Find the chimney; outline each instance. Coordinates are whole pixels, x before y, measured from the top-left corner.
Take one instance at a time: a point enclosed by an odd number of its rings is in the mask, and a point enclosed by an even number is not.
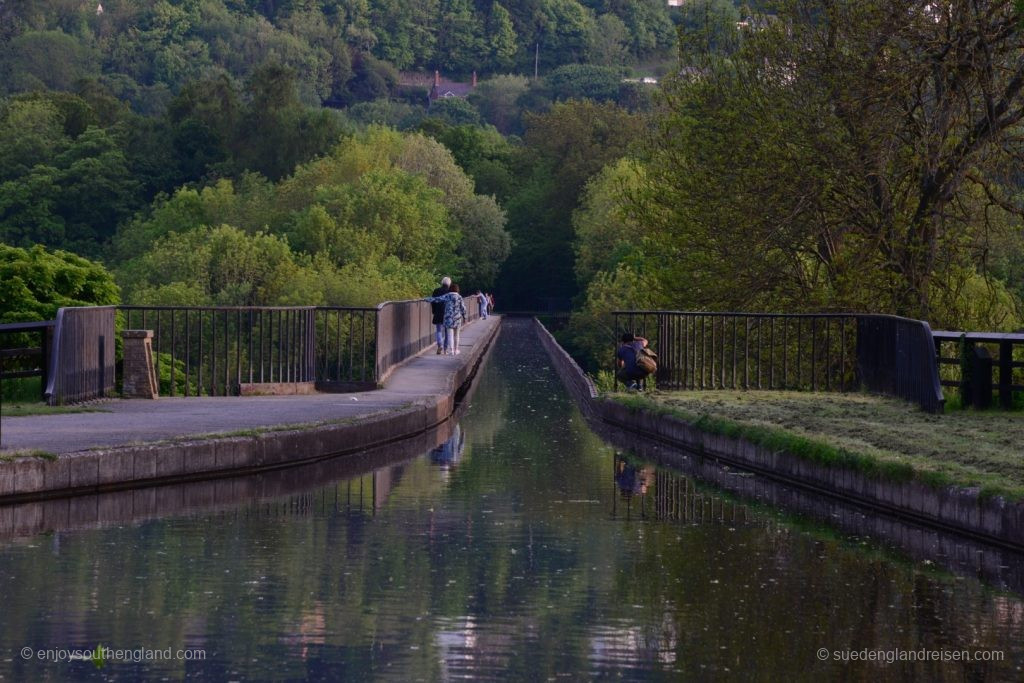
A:
[[[471,87],[476,89],[477,85],[477,74],[475,70],[472,73]]]
[[[436,87],[440,87],[441,82],[440,75],[438,70],[435,70],[434,79],[434,86]]]

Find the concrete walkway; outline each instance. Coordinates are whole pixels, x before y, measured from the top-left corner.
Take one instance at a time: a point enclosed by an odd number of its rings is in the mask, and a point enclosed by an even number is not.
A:
[[[154,400],[115,400],[97,405],[102,412],[72,413],[8,418],[3,416],[0,452],[15,450],[41,450],[59,454],[204,435],[230,433],[244,430],[365,418],[398,409],[431,397],[450,394],[456,388],[451,386],[459,369],[477,355],[474,351],[476,344],[489,339],[500,318],[492,317],[488,320],[473,322],[462,330],[462,353],[458,356],[437,356],[431,348],[394,371],[383,389],[360,393],[287,396],[239,397],[165,398]]]

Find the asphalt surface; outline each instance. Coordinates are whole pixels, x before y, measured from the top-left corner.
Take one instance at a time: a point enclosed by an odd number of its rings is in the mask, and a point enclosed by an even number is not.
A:
[[[500,320],[493,317],[485,321],[476,321],[462,329],[460,356],[437,356],[431,348],[394,371],[383,389],[359,393],[244,397],[207,397],[113,400],[97,404],[98,412],[71,413],[17,417],[0,417],[0,451],[36,449],[57,453],[66,453],[94,448],[160,441],[192,436],[234,432],[249,429],[344,420],[400,408],[420,399],[447,392],[458,367],[467,361],[473,348]]]

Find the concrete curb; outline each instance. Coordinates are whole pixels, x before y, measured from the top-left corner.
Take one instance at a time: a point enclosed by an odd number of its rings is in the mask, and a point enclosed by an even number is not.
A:
[[[363,451],[420,434],[446,421],[455,411],[458,391],[471,379],[486,356],[501,326],[500,321],[475,345],[451,375],[442,393],[413,400],[406,407],[371,414],[343,422],[291,429],[269,430],[251,436],[209,437],[162,443],[140,444],[62,454],[53,459],[26,457],[0,464],[0,504],[23,502],[169,483],[195,481],[280,468]]]
[[[559,375],[585,414],[590,418],[665,444],[675,449],[710,458],[800,487],[882,511],[918,523],[967,534],[985,541],[1018,550],[1024,549],[1024,504],[1008,501],[999,496],[982,498],[977,488],[934,487],[920,481],[892,482],[871,478],[853,470],[816,463],[784,451],[773,451],[746,441],[702,431],[682,419],[629,408],[616,402],[600,398],[583,388],[592,385],[579,367],[538,322],[538,333]]]

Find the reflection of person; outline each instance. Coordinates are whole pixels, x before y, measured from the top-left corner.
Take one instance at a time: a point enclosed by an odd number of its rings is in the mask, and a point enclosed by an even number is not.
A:
[[[436,464],[447,467],[452,467],[458,462],[462,455],[464,448],[464,435],[461,429],[460,425],[456,424],[452,434],[447,441],[432,450],[430,454],[431,461]]]
[[[645,495],[654,476],[654,467],[649,465],[638,466],[628,462],[624,459],[616,459],[615,481],[624,498],[628,498],[636,494]]]
[[[436,354],[440,354],[447,350],[445,329],[444,324],[445,305],[443,301],[431,302],[432,316],[432,322],[435,327],[435,339],[437,346]],[[441,281],[440,286],[433,291],[432,297],[442,297],[448,293],[451,282],[450,277],[444,277]]]
[[[639,382],[646,378],[647,373],[638,367],[636,361],[639,350],[648,346],[648,340],[627,332],[622,335],[620,345],[616,355],[618,369],[616,375],[617,379],[630,389],[639,389]]]

